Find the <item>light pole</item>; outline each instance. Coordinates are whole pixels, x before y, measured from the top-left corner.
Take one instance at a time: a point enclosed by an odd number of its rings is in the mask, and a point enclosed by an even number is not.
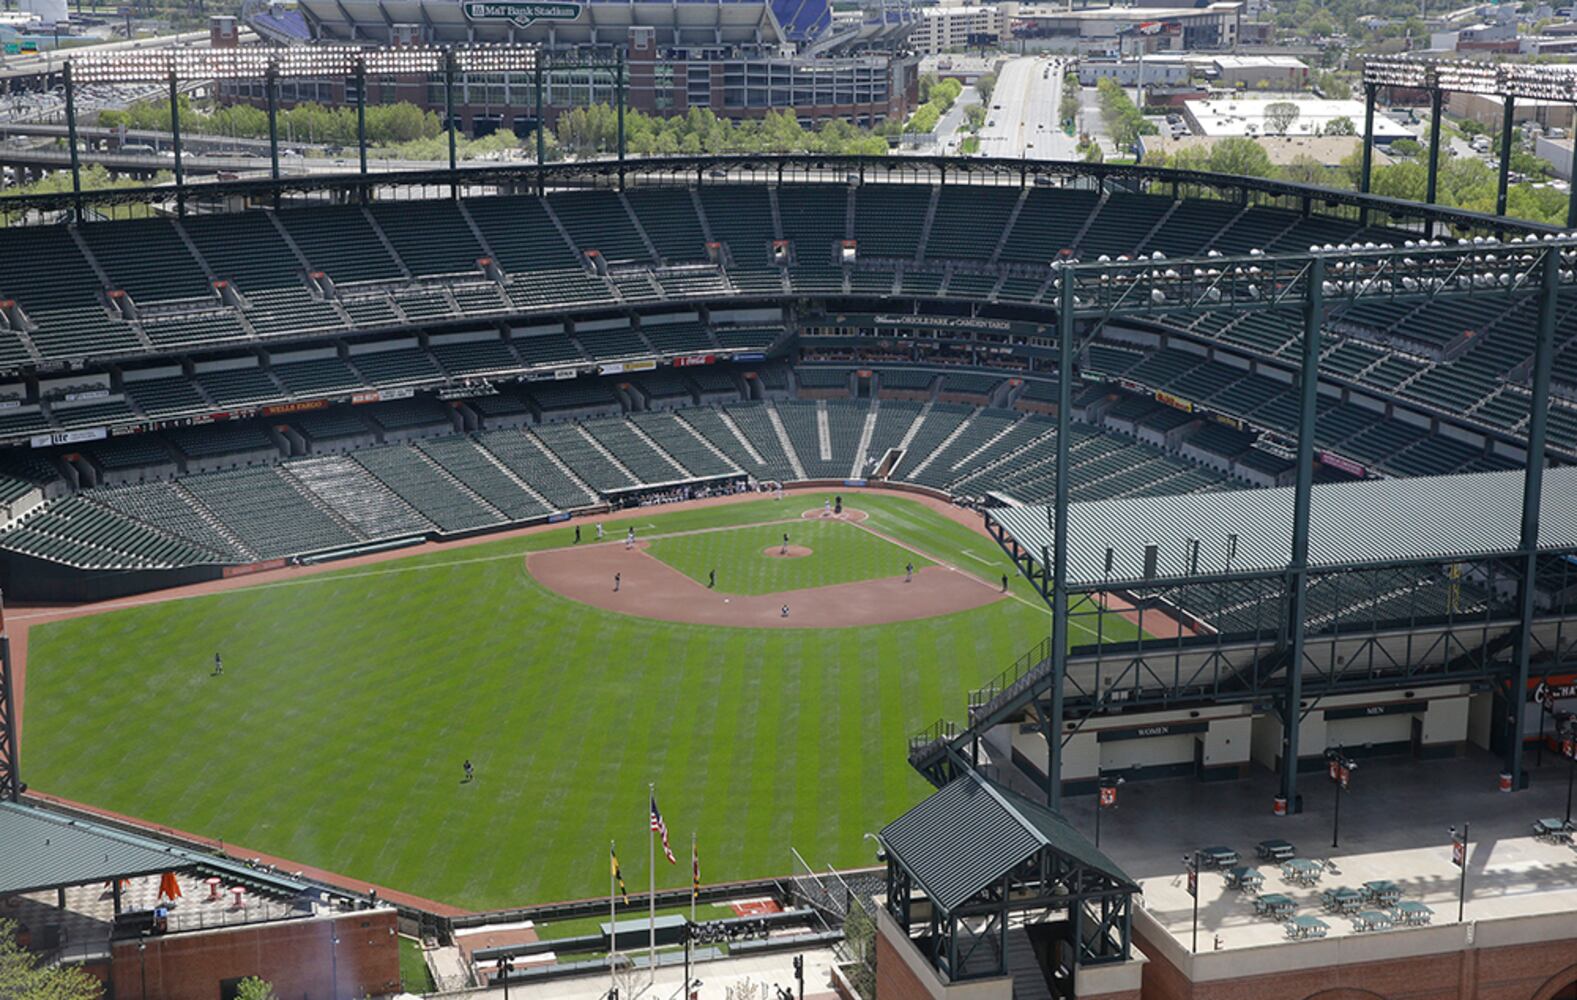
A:
[[[1339,833],[1340,805],[1342,798],[1342,793],[1348,786],[1351,773],[1358,766],[1356,762],[1344,754],[1341,746],[1326,749],[1325,756],[1328,762],[1329,774],[1335,788],[1335,805],[1333,823],[1332,848],[1338,847]]]
[[[1192,854],[1183,856],[1187,878],[1187,890],[1192,899],[1192,928],[1191,953],[1197,953],[1198,906],[1198,874],[1201,862],[1201,852],[1196,849]]]
[[[331,1000],[338,1000],[337,952],[339,941],[337,931],[331,931]]]
[[[1469,824],[1465,821],[1459,835],[1456,826],[1449,827],[1449,832],[1452,837],[1452,862],[1460,868],[1459,895],[1459,923],[1463,921],[1465,912],[1465,905]]]
[[[497,966],[499,977],[502,980],[504,988],[504,1000],[508,1000],[509,994],[509,985],[510,975],[514,968],[514,964],[513,957],[506,956],[498,959]]]
[[[146,965],[146,941],[141,941],[139,945],[140,973],[141,988],[140,989],[139,1000],[147,1000]]]
[[[1571,828],[1573,805],[1573,778],[1577,771],[1577,714],[1567,713],[1558,717],[1557,732],[1562,740],[1562,750],[1568,761],[1568,787],[1564,823],[1567,828]]]

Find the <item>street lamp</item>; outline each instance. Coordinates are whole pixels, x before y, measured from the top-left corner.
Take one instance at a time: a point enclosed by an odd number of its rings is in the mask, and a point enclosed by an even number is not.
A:
[[[1569,829],[1572,824],[1573,794],[1573,779],[1577,769],[1577,713],[1564,713],[1557,718],[1557,734],[1561,739],[1562,753],[1568,760],[1568,788],[1564,824]]]
[[[504,1000],[508,1000],[509,994],[509,979],[514,967],[514,962],[513,957],[509,956],[498,958],[497,965],[498,974],[504,985]]]
[[[337,947],[340,942],[336,931],[331,931],[331,1000],[337,1000],[338,996],[337,953]]]
[[[1332,849],[1338,847],[1340,810],[1343,791],[1348,787],[1351,773],[1358,765],[1356,761],[1345,755],[1341,747],[1337,746],[1325,751],[1329,775],[1335,787],[1335,805],[1333,823]]]
[[[1456,827],[1451,825],[1448,829],[1452,839],[1452,863],[1458,866],[1460,870],[1459,895],[1459,923],[1464,920],[1466,887],[1469,824],[1465,821],[1459,835]]]
[[[146,965],[146,940],[139,942],[139,954],[141,970],[141,987],[139,996],[139,1000],[147,1000]]]
[[[1182,856],[1187,877],[1187,890],[1193,901],[1191,953],[1197,953],[1198,909],[1198,875],[1201,864],[1201,851],[1196,849],[1192,854]]]

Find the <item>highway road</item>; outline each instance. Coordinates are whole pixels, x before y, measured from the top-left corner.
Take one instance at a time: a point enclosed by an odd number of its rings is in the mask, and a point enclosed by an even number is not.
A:
[[[1005,63],[999,72],[986,124],[981,130],[980,154],[991,157],[1045,159],[1072,159],[1076,157],[1074,140],[1059,130],[1058,113],[1065,65],[1060,59],[1044,57],[1020,57]]]

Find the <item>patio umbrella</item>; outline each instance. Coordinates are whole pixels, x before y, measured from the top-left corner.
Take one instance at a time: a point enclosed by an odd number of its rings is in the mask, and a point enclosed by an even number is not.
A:
[[[161,877],[158,896],[162,899],[167,897],[172,900],[182,897],[183,893],[174,872],[165,872]]]

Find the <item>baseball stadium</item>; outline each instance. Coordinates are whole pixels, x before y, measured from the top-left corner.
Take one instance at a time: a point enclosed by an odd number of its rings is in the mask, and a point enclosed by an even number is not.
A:
[[[315,964],[289,996],[398,993],[385,953],[396,936],[455,953],[454,975],[534,996],[604,996],[621,990],[617,954],[690,996],[694,909],[761,935],[696,951],[718,965],[806,956],[801,989],[853,998],[1577,998],[1577,872],[1569,800],[1577,704],[1577,236],[1500,216],[1267,180],[1123,165],[918,157],[722,156],[471,166],[436,172],[330,174],[5,198],[0,210],[0,585],[5,593],[0,794],[0,910],[44,927],[49,913],[110,907],[101,956],[114,997],[205,996],[238,972],[206,952],[206,992],[181,992],[183,932],[294,935]],[[164,874],[186,887],[168,934],[122,934]],[[1398,61],[1373,66],[1366,92],[1437,86]]]

